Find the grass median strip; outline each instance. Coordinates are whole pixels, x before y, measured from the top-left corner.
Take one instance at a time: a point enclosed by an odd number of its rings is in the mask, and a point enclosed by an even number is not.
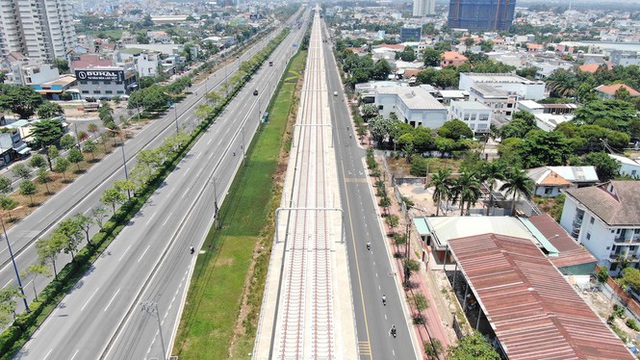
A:
[[[193,276],[174,348],[172,353],[182,358],[197,359],[250,358],[262,298],[262,294],[273,234],[273,213],[280,199],[281,186],[277,180],[286,168],[282,163],[283,153],[288,152],[287,130],[295,108],[296,81],[291,81],[291,77],[299,78],[306,61],[306,52],[300,52],[293,59],[278,87],[279,91],[269,110],[270,123],[262,125],[248,150],[246,166],[240,169],[220,210],[222,229],[211,228],[203,246],[204,253],[199,256]]]

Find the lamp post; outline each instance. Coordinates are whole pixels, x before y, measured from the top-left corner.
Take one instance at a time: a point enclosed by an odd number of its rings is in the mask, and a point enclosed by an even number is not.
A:
[[[125,180],[129,181],[128,176],[128,172],[126,162],[125,149],[124,151],[125,144],[124,139],[121,138],[121,142],[122,144],[121,148],[123,163],[123,167],[125,175]],[[105,130],[115,133],[119,135],[121,133],[120,132],[109,128],[105,128]],[[130,199],[130,190],[127,190],[128,194],[128,198]]]
[[[179,132],[178,121],[177,104],[178,103],[174,103],[175,122],[176,128],[176,133],[178,133]]]
[[[14,256],[8,236],[6,230],[4,223],[4,216],[12,211],[18,210],[22,208],[22,205],[7,211],[0,215],[0,221],[2,225],[2,228],[12,263],[16,276],[20,292],[21,292],[24,303],[25,308],[28,314],[30,311],[26,298],[23,287],[21,279]]]
[[[217,229],[221,229],[221,225],[219,217],[219,210],[217,198],[217,191],[216,182],[217,178],[213,177],[212,181],[213,179],[214,199],[214,223]]]

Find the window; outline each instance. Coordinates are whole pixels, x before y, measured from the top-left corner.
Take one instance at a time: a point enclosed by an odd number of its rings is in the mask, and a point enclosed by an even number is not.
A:
[[[594,224],[595,219],[593,218],[595,217],[591,217],[590,220],[590,224]]]
[[[586,239],[589,240],[590,240],[591,236],[591,234],[589,233],[586,234]]]
[[[101,91],[99,90],[94,90],[94,94],[101,94]]]
[[[115,84],[120,85],[122,84],[122,81],[116,81]]]
[[[103,84],[106,85],[110,85],[111,83],[111,81],[104,81]]]
[[[384,106],[382,105],[378,105],[378,110],[383,110],[384,108]]]
[[[105,93],[106,94],[111,94],[114,92],[110,90],[106,90]]]
[[[100,83],[99,81],[92,81],[92,84],[97,85],[101,84]]]
[[[89,94],[89,91],[87,90],[82,90],[81,93],[85,94]]]
[[[632,170],[631,173],[632,176],[635,176],[637,172],[636,170]]]
[[[609,245],[607,248],[606,246],[606,250],[610,250],[610,249]]]
[[[634,232],[634,234],[640,234],[640,229],[635,229]]]
[[[80,81],[80,84],[85,85],[89,83],[86,81]]]
[[[119,91],[118,89],[117,94],[124,94],[124,91],[120,90]]]
[[[545,190],[545,195],[551,195],[553,192],[553,188],[549,187],[546,187]]]

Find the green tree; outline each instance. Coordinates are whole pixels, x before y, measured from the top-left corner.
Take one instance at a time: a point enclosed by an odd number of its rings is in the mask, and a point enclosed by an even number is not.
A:
[[[20,183],[19,188],[19,193],[24,196],[29,196],[30,200],[30,206],[34,207],[33,199],[33,195],[37,193],[37,188],[35,184],[30,180],[24,180]]]
[[[38,107],[43,103],[43,99],[41,95],[35,91],[31,86],[11,86],[4,92],[0,92],[0,108],[5,108],[10,110],[22,119],[27,119],[33,115]]]
[[[48,266],[39,263],[35,263],[28,267],[26,271],[23,275],[25,277],[33,277],[31,282],[33,286],[34,295],[37,302],[38,300],[38,293],[36,289],[35,280],[38,276],[51,277],[51,270]]]
[[[12,170],[13,175],[21,179],[26,180],[30,179],[31,177],[31,170],[25,165],[21,163],[18,163],[13,166],[11,170]]]
[[[45,157],[39,154],[33,154],[30,159],[28,163],[30,167],[35,168],[41,168],[46,167],[47,163]]]
[[[427,356],[431,358],[439,358],[439,355],[443,353],[444,349],[444,348],[441,342],[436,338],[431,338],[431,342],[425,342],[424,345],[424,349]]]
[[[369,120],[368,125],[369,130],[373,139],[377,144],[379,147],[389,136],[394,124],[398,122],[397,120],[393,120],[389,118],[385,118],[380,115],[376,117]]]
[[[476,173],[470,172],[463,172],[458,178],[454,180],[454,185],[452,191],[452,202],[454,203],[458,202],[460,205],[460,216],[463,216],[465,212],[465,203],[467,207],[466,212],[468,213],[471,206],[477,203],[482,194],[481,188],[482,184]]]
[[[624,101],[616,100],[594,100],[580,107],[574,112],[575,116],[572,121],[578,125],[588,124],[592,125],[596,125],[613,130],[624,132],[634,138],[640,135],[632,131],[632,126],[638,118],[636,109],[632,104]]]
[[[46,194],[51,194],[51,193],[48,187],[48,183],[51,182],[51,178],[49,177],[49,173],[47,169],[45,168],[38,168],[36,172],[36,179],[38,183],[46,185],[45,186],[46,190]]]
[[[63,135],[64,131],[62,123],[60,119],[45,119],[40,121],[33,124],[33,129],[31,135],[34,140],[34,143],[39,147],[44,148],[58,142]]]
[[[102,229],[104,222],[104,221],[108,216],[108,211],[105,207],[101,206],[96,206],[98,207],[93,208],[91,212],[91,216],[93,223],[94,223],[99,226],[100,229]]]
[[[44,101],[37,109],[37,113],[38,117],[42,119],[51,118],[59,116],[63,113],[63,109],[59,104],[48,101]]]
[[[453,87],[458,85],[459,75],[456,69],[447,67],[437,72],[434,78],[434,85],[443,89]]]
[[[439,136],[451,139],[455,141],[462,139],[469,139],[473,138],[473,132],[466,123],[460,120],[456,119],[451,120],[447,121],[437,130]]]
[[[419,72],[416,77],[416,82],[419,84],[434,84],[435,79],[437,72],[434,68],[430,67],[429,67],[423,71]]]
[[[556,132],[545,132],[541,130],[533,130],[528,133],[517,151],[522,160],[522,165],[526,168],[530,168],[542,166],[551,166],[564,165],[567,161],[568,155],[571,154],[571,146],[567,138],[562,133]]]
[[[481,50],[484,52],[491,52],[493,49],[494,44],[492,40],[488,40],[484,41],[484,39],[480,44]]]
[[[53,236],[59,236],[61,240],[64,244],[63,251],[67,254],[71,254],[72,258],[73,259],[83,239],[84,235],[83,230],[82,230],[74,217],[70,217],[60,222],[58,226],[54,231]]]
[[[11,192],[12,192],[12,181],[6,177],[4,176],[0,176],[0,194],[7,194]]]
[[[622,270],[622,277],[621,281],[624,285],[629,286],[635,291],[640,291],[640,270],[632,267],[627,267]]]
[[[403,60],[401,61],[412,62],[416,60],[417,56],[414,50],[411,46],[405,46],[405,47],[402,52],[400,52],[396,54],[396,58]]]
[[[448,169],[439,169],[438,172],[432,175],[428,185],[434,187],[434,189],[432,197],[433,201],[436,206],[436,216],[439,216],[439,210],[440,210],[442,201],[448,200],[452,194],[452,189],[454,184],[451,175],[451,170],[447,168]]]
[[[558,69],[553,72],[547,79],[546,83],[549,90],[552,96],[562,98],[567,97],[571,97],[575,95],[578,89],[579,84],[576,75],[564,69]]]
[[[382,80],[386,80],[392,69],[388,62],[384,59],[381,59],[377,61],[373,67],[372,75],[374,79]]]
[[[54,66],[58,69],[61,74],[65,74],[69,73],[70,69],[67,60],[58,58],[52,60],[52,62]]]
[[[585,155],[581,163],[588,166],[594,166],[600,182],[606,182],[615,178],[619,176],[619,172],[621,164],[607,154],[603,152],[597,152],[591,153]]]
[[[59,157],[59,152],[58,148],[54,145],[50,145],[46,150],[45,154],[49,165],[50,170],[53,171],[52,159],[55,159]]]
[[[91,154],[91,160],[95,160],[95,153],[98,151],[96,143],[93,141],[89,140],[84,143],[83,150],[85,152]]]
[[[512,120],[500,128],[499,131],[500,136],[504,139],[511,138],[523,138],[532,130],[538,129],[536,123],[535,116],[529,112],[519,111],[515,113],[514,112]]]
[[[98,125],[94,123],[91,123],[87,125],[87,130],[95,139],[95,133],[96,135],[99,131]]]
[[[43,238],[39,239],[36,243],[36,247],[40,264],[44,265],[51,264],[53,268],[54,272],[54,278],[58,281],[57,274],[57,269],[56,262],[58,254],[63,250],[65,245],[64,240],[60,235],[58,235],[54,232],[51,236],[47,238]]]
[[[78,170],[76,171],[80,172],[81,170],[80,163],[84,160],[84,156],[81,151],[76,148],[71,148],[73,149],[70,149],[67,156],[67,160],[71,163],[76,164]]]
[[[75,215],[74,214],[73,220],[82,231],[84,232],[88,245],[92,246],[90,235],[89,233],[93,224],[94,224],[93,220],[89,217],[79,213]]]
[[[505,191],[506,196],[512,195],[512,201],[511,214],[515,215],[515,205],[518,198],[523,197],[529,200],[532,195],[534,186],[535,185],[533,180],[529,178],[525,172],[516,168],[511,168],[505,175],[504,182],[499,191]]]
[[[599,271],[597,272],[596,277],[599,283],[602,284],[606,283],[608,279],[609,275],[609,272],[608,267],[602,266],[604,267],[600,267]]]
[[[449,347],[447,359],[450,360],[501,360],[500,355],[495,350],[483,337],[480,333],[476,331],[471,335],[463,338],[459,340],[457,345]]]
[[[66,172],[70,165],[70,161],[63,157],[58,157],[57,159],[56,157],[55,165],[53,169],[54,172],[62,174],[64,179],[66,180]]]
[[[22,295],[17,286],[8,286],[0,290],[0,326],[4,327],[5,326],[16,320],[16,303],[17,305],[16,299],[22,298]]]
[[[428,67],[440,66],[443,51],[438,50],[430,48],[426,48],[423,53],[424,64],[427,68]]]
[[[116,205],[122,204],[126,200],[126,196],[117,188],[113,187],[114,188],[107,189],[103,194],[101,198],[101,202],[112,207],[113,214],[115,215]]]
[[[62,149],[68,150],[72,148],[76,145],[76,141],[74,137],[70,134],[65,134],[60,140],[60,145]]]
[[[0,194],[0,208],[3,210],[8,212],[9,217],[9,221],[13,221],[13,219],[10,211],[8,210],[11,210],[15,208],[19,205],[19,203],[11,198],[4,194]]]

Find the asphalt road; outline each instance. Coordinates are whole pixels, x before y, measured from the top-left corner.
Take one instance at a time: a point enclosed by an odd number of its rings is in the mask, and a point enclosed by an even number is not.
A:
[[[198,142],[178,167],[131,222],[113,242],[103,257],[97,261],[87,274],[65,298],[25,346],[17,359],[94,359],[98,358],[127,359],[161,358],[168,354],[179,317],[191,272],[196,256],[189,253],[189,245],[199,248],[213,221],[215,199],[222,201],[234,175],[241,163],[243,142],[247,145],[259,124],[259,97],[265,105],[284,69],[285,56],[290,56],[292,43],[301,41],[302,32],[298,31],[289,35],[272,56],[274,67],[265,65],[233,101],[223,115]],[[255,97],[252,93],[256,88],[262,96]]]
[[[336,63],[332,54],[331,43],[327,42],[325,46],[325,56],[327,67],[327,79],[329,93],[338,92],[338,96],[331,95],[330,107],[334,126],[334,141],[337,155],[341,197],[345,212],[346,234],[352,290],[360,358],[365,359],[418,359],[412,340],[412,335],[407,324],[407,313],[403,310],[399,284],[402,278],[390,261],[391,257],[380,227],[373,196],[367,181],[367,171],[364,166],[365,151],[357,145],[356,135],[351,123]],[[390,336],[390,329],[394,323],[397,329],[397,339]],[[386,294],[387,304],[383,307],[382,294]],[[366,242],[371,241],[371,251],[366,250]]]
[[[114,152],[95,165],[63,190],[50,199],[27,217],[7,231],[19,270],[23,272],[32,264],[37,262],[37,253],[34,245],[37,239],[48,236],[58,223],[68,217],[80,213],[89,216],[92,209],[100,204],[100,197],[105,190],[111,187],[114,181],[124,179],[123,157],[122,149],[115,149]],[[265,46],[280,30],[275,31],[224,68],[211,75],[208,79],[192,87],[193,94],[177,105],[177,109],[169,109],[167,113],[149,124],[132,139],[126,142],[123,153],[129,170],[135,165],[135,156],[140,150],[157,147],[162,144],[163,140],[176,132],[176,118],[179,127],[195,127],[199,120],[194,113],[196,105],[204,101],[205,88],[211,90],[220,87],[223,82],[234,74],[242,61],[247,59]],[[0,272],[0,288],[17,283],[15,274],[11,264],[7,248],[3,244],[0,248],[1,267]],[[33,299],[36,291],[41,290],[51,280],[43,277],[37,277],[35,281],[35,290],[31,279],[22,279],[28,302]],[[70,255],[60,254],[57,262],[58,270],[71,260]],[[268,100],[262,91],[256,100],[261,101],[260,109],[263,110]],[[284,66],[284,61],[275,61],[274,66],[280,68]],[[260,112],[256,104],[255,117],[257,123]],[[18,307],[19,312],[25,309],[20,301]],[[225,114],[233,113],[233,110],[226,109]],[[98,232],[97,226],[90,233]]]

